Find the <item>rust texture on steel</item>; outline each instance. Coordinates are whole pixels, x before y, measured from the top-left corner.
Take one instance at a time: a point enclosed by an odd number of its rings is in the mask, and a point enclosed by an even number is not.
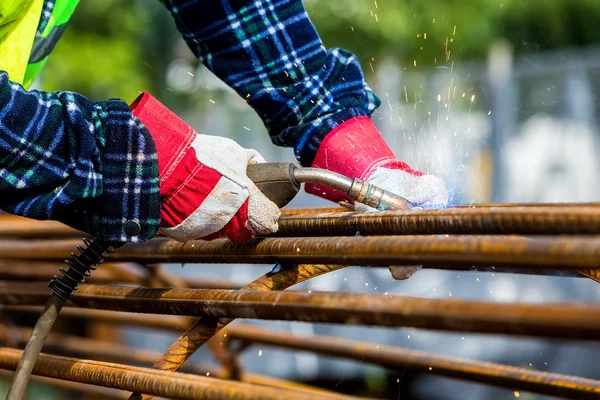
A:
[[[261,291],[250,288],[245,290],[163,289],[84,285],[70,302],[78,307],[157,314],[186,315],[201,315],[207,318],[242,318],[332,323],[396,327],[409,327],[425,329],[534,336],[588,340],[600,340],[600,308],[592,305],[538,304],[480,302],[454,299],[428,299],[378,294],[367,294],[340,292]],[[49,289],[39,284],[0,283],[0,303],[7,305],[43,305],[47,298]]]
[[[38,238],[47,237],[45,238],[75,237],[80,238],[84,236],[88,236],[87,234],[76,230],[56,221],[41,221],[20,217],[4,214],[0,214],[0,238],[30,238],[34,237]]]
[[[556,234],[600,234],[600,207],[553,207],[491,207],[404,211],[385,211],[374,213],[337,212],[333,213],[283,215],[279,222],[279,231],[272,235],[278,237],[321,236],[388,235],[459,234],[537,234],[549,235]]]
[[[291,389],[275,388],[175,372],[167,372],[154,369],[112,363],[41,354],[33,370],[34,374],[51,378],[56,378],[124,390],[135,391],[168,398],[186,400],[206,399],[215,400],[251,400],[288,399],[295,400],[306,399],[306,393],[301,390]],[[15,370],[23,351],[7,348],[0,348],[0,368],[4,369]],[[343,398],[344,396],[321,393],[312,393],[311,397],[317,399],[330,399]]]
[[[46,341],[44,348],[45,352],[65,356],[91,358],[96,360],[131,364],[136,365],[151,365],[162,355],[158,352],[141,349],[132,351],[131,347],[107,341],[93,340],[70,335],[51,333]],[[240,381],[260,385],[293,389],[305,392],[309,395],[313,393],[321,393],[336,396],[341,399],[349,399],[350,397],[338,395],[329,391],[298,383],[290,382],[257,374],[245,373],[240,376]],[[226,370],[212,365],[194,363],[182,366],[182,372],[208,376],[221,379],[230,379]],[[10,337],[22,345],[25,345],[31,333],[31,329],[8,327],[0,324],[0,338]]]
[[[31,381],[42,384],[55,387],[55,388],[67,391],[80,393],[85,395],[98,396],[93,398],[101,397],[102,399],[111,400],[118,400],[127,399],[129,394],[127,392],[116,389],[101,387],[59,379],[48,378],[35,375],[31,377]],[[12,379],[14,375],[14,373],[10,371],[0,369],[0,377]]]
[[[359,233],[363,235],[468,234],[527,234],[531,235],[576,234],[600,234],[600,206],[588,205],[539,205],[535,206],[511,205],[481,205],[477,206],[430,210],[388,211],[359,213],[339,208],[301,209],[283,210],[279,225],[279,230],[272,237],[327,236],[353,236]],[[0,237],[9,238],[43,238],[80,237],[84,234],[59,223],[47,221],[43,222],[17,218],[8,218],[10,223],[0,224]]]
[[[477,361],[402,348],[314,335],[299,337],[276,331],[263,329],[246,325],[233,325],[223,331],[214,338],[222,341],[226,338],[241,340],[250,344],[259,344],[300,351],[307,351],[342,358],[382,365],[392,370],[403,371],[407,368],[425,373],[461,379],[516,390],[528,391],[535,393],[577,398],[588,393],[598,392],[600,388],[600,381],[527,369],[495,363]],[[97,358],[101,360],[118,361],[128,360],[143,364],[158,357],[154,352],[133,353],[113,344],[77,338],[59,341],[51,334],[48,343],[53,350],[57,345],[67,355]],[[65,308],[70,311],[67,315],[79,318],[103,320],[107,322],[128,325],[135,325],[170,330],[180,330],[181,326],[177,317],[167,316],[142,315],[103,311],[88,313],[84,310]],[[209,371],[211,377],[224,378],[226,372],[212,366],[185,364],[180,370],[187,372],[205,373]],[[273,379],[251,374],[242,374],[243,381],[250,383],[261,383],[263,379]],[[16,307],[8,310],[17,311],[41,312],[40,308]],[[262,383],[268,386],[285,385],[285,381]]]
[[[320,354],[352,359],[357,361],[374,363],[396,370],[403,370],[407,368],[428,373],[530,392],[578,399],[593,394],[600,396],[600,381],[565,375],[531,370],[505,365],[434,354],[426,352],[353,341],[345,339],[314,336],[300,337],[269,330],[263,330],[255,327],[239,325],[226,329],[226,334],[232,338],[239,339],[252,343],[267,345],[302,351],[308,351]]]
[[[329,263],[359,265],[400,265],[437,264],[517,266],[548,269],[600,268],[600,241],[595,237],[549,237],[543,236],[531,238],[508,236],[469,236],[433,235],[427,236],[339,237],[317,238],[276,238],[256,239],[243,243],[232,243],[227,240],[178,242],[164,239],[124,246],[111,256],[115,261],[205,263],[315,263]],[[0,241],[0,251],[3,259],[55,260],[60,260],[79,243],[71,240],[44,241],[40,240],[20,241],[14,240]]]
[[[144,285],[151,279],[156,278],[158,282],[162,282],[161,287],[185,287],[201,289],[239,289],[244,285],[225,279],[201,279],[177,277],[175,281],[168,282],[165,269],[159,265],[152,268],[155,273],[152,278],[135,263],[109,263],[102,263],[102,267],[97,269],[90,278],[86,278],[86,282],[97,284],[112,283],[122,283]],[[59,262],[29,261],[4,261],[0,260],[0,279],[5,280],[38,281],[47,282],[51,276],[58,272],[59,268],[64,267],[64,263]],[[173,279],[173,275],[169,274],[169,279]]]
[[[22,280],[43,281],[47,282],[53,275],[57,273],[60,267],[64,267],[64,263],[54,262],[14,261],[0,261],[0,279]],[[112,283],[116,282],[142,284],[144,276],[138,272],[135,264],[131,263],[104,263],[102,268],[98,269],[90,279],[90,282],[97,283]]]
[[[241,380],[242,368],[241,363],[237,354],[231,347],[226,339],[219,344],[214,341],[208,341],[208,347],[212,355],[224,368],[224,373],[222,378],[227,379]],[[144,265],[150,274],[150,280],[154,285],[151,287],[189,287],[184,280],[169,273],[161,265]],[[190,326],[195,322],[193,317],[189,317],[185,323],[186,326]],[[161,358],[155,356],[155,360]]]
[[[229,318],[201,317],[189,328],[166,350],[162,356],[154,365],[157,370],[175,371],[201,347],[234,319]],[[321,275],[343,268],[345,267],[341,265],[302,265],[277,269],[261,276],[242,288],[242,290],[265,291],[282,291],[296,284]],[[129,400],[142,399],[141,393],[133,393]],[[151,396],[143,396],[147,400],[151,399]]]
[[[80,308],[76,307],[64,307],[61,311],[60,318],[68,318],[89,319],[101,321],[112,324],[117,324],[129,326],[138,326],[156,329],[160,329],[180,331],[185,330],[189,327],[188,319],[180,316],[166,315],[157,315],[110,311]],[[3,308],[4,312],[13,317],[17,317],[23,313],[39,315],[44,308],[40,306],[28,306],[18,305],[16,306],[6,306]]]

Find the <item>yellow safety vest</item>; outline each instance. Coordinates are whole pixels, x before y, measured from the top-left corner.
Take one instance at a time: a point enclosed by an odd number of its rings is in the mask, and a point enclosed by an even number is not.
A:
[[[0,20],[1,27],[4,28],[4,36],[0,38],[0,69],[8,72],[10,80],[16,82],[23,83],[41,14],[44,0],[2,0],[0,7],[0,19],[4,17],[4,21]]]
[[[40,18],[45,0],[0,0],[0,69],[8,72],[10,81],[21,83],[27,88],[33,83],[45,64],[51,51],[65,29],[77,5],[80,0],[55,0],[46,25],[41,33],[36,36],[36,32],[40,23]]]

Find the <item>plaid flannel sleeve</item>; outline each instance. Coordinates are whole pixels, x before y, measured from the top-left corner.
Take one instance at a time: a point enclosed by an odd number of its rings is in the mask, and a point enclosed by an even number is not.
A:
[[[301,0],[162,0],[169,10],[188,45],[203,64],[231,87],[251,105],[263,120],[275,144],[294,148],[298,160],[304,165],[311,164],[323,139],[333,128],[351,118],[370,114],[380,105],[380,101],[365,82],[359,62],[355,56],[347,51],[335,48],[327,51],[306,12]]]
[[[10,81],[5,71],[0,74],[0,210],[29,218],[57,220],[98,237],[119,242],[148,240],[158,232],[160,207],[157,156],[154,143],[146,129],[132,114],[124,101],[114,99],[104,102],[94,103],[79,95],[69,92],[56,92],[26,91],[19,85]],[[139,232],[124,227],[128,221],[135,221],[132,226],[140,228]]]

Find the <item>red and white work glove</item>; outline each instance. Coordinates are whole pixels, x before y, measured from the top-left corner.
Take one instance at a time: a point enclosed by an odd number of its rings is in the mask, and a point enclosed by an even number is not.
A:
[[[311,167],[326,169],[353,178],[359,178],[390,192],[403,197],[416,206],[445,206],[448,201],[448,190],[446,184],[439,178],[412,169],[405,163],[396,159],[392,151],[386,143],[369,117],[364,116],[351,119],[342,124],[328,134],[324,139],[313,162]],[[320,185],[305,184],[305,190],[309,193],[336,202],[350,202],[342,192]],[[360,211],[367,211],[374,209],[363,204],[355,204],[355,208]]]
[[[228,138],[199,134],[149,94],[143,93],[131,106],[133,113],[146,127],[154,140],[158,156],[161,206],[161,231],[175,240],[212,239],[225,236],[232,241],[245,241],[259,234],[268,234],[277,231],[280,212],[277,206],[262,194],[246,174],[248,164],[266,162],[256,150],[245,149]]]

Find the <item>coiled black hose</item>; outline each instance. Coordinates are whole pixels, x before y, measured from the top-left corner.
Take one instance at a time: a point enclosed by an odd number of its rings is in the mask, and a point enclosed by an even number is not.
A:
[[[54,275],[48,285],[53,292],[33,330],[17,368],[10,388],[7,395],[6,400],[22,400],[35,363],[49,333],[66,301],[70,299],[78,288],[80,283],[84,282],[104,259],[121,244],[115,244],[99,239],[92,240],[85,238],[83,240],[84,246],[78,245],[79,254],[71,253],[71,259],[64,261],[69,268],[67,270],[60,268],[61,276]]]

